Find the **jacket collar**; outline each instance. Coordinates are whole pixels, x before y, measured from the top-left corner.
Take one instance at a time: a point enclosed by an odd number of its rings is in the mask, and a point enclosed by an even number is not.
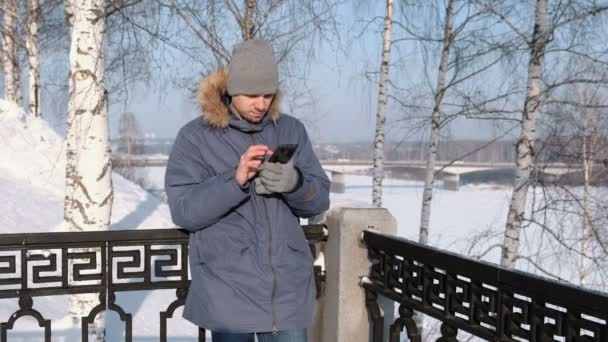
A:
[[[278,90],[268,112],[260,124],[252,124],[244,120],[240,120],[231,113],[224,99],[228,96],[227,91],[227,68],[214,71],[204,78],[201,82],[198,90],[197,99],[200,106],[204,122],[213,127],[218,128],[224,128],[231,126],[244,131],[251,131],[252,126],[260,126],[259,129],[254,129],[254,131],[258,131],[270,121],[276,122],[280,115],[280,105],[282,93]]]

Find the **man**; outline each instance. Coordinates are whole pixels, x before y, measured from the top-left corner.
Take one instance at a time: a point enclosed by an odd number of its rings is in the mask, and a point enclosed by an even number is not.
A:
[[[280,92],[278,88],[278,71],[271,44],[260,40],[249,40],[235,47],[230,65],[225,69],[212,73],[201,82],[198,95],[203,115],[187,124],[178,133],[166,170],[165,185],[172,218],[176,224],[190,231],[189,254],[192,280],[184,310],[184,317],[200,327],[211,330],[213,342],[242,341],[253,342],[256,333],[259,341],[275,341],[306,342],[306,328],[311,325],[315,293],[312,256],[297,217],[310,217],[326,211],[329,206],[329,181],[313,151],[304,126],[295,118],[279,113]],[[280,144],[298,144],[295,155],[285,164],[268,162],[268,158]]]

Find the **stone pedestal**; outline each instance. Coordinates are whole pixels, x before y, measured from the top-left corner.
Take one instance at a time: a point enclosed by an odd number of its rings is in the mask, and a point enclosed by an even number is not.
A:
[[[365,305],[365,297],[363,289],[359,285],[361,277],[368,275],[370,266],[366,247],[361,243],[362,232],[366,229],[373,229],[388,234],[397,234],[397,223],[395,219],[385,208],[337,208],[331,210],[326,217],[325,222],[328,228],[329,236],[323,250],[326,270],[325,292],[321,298],[317,301],[315,321],[309,332],[309,342],[367,342],[369,335],[369,324],[368,315]],[[382,301],[386,326],[394,321],[394,304],[390,301]],[[388,337],[388,331],[383,335]]]

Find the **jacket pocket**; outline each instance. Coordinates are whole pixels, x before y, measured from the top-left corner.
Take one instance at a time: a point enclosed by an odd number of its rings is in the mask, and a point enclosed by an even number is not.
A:
[[[307,240],[305,239],[289,239],[286,244],[289,253],[290,253],[298,259],[300,260],[303,258],[306,262],[308,264],[312,263],[313,259],[312,253]]]
[[[214,230],[201,235],[198,239],[197,249],[198,255],[198,260],[200,264],[224,264],[238,262],[247,256],[251,247],[251,243],[244,241],[238,236],[232,235],[220,230]]]
[[[277,289],[277,302],[286,304],[285,309],[295,315],[300,312],[298,308],[302,306],[304,298],[310,298],[311,294],[314,290],[313,265],[313,261],[312,254],[305,239],[300,240],[288,240],[283,246],[284,255],[279,266]]]

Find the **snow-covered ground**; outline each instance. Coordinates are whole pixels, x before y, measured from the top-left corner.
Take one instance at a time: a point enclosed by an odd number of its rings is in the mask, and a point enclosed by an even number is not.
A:
[[[0,233],[37,232],[60,230],[63,217],[63,203],[65,164],[65,150],[63,138],[57,135],[44,120],[36,119],[26,115],[12,103],[0,100],[0,188],[5,201],[0,201]],[[174,226],[171,222],[167,205],[118,174],[113,173],[113,182],[115,193],[112,214],[111,229],[169,228]]]
[[[62,228],[63,196],[65,164],[63,140],[44,121],[27,116],[13,104],[0,100],[0,193],[5,200],[0,202],[0,234],[12,233],[58,231]],[[440,182],[435,192],[432,208],[430,240],[435,246],[474,256],[482,253],[490,246],[501,241],[510,197],[510,188],[486,185],[464,186],[458,191],[444,190]],[[133,183],[114,172],[113,179],[115,194],[112,212],[111,229],[173,228],[167,205]],[[157,340],[159,329],[159,314],[175,297],[174,289],[144,292],[118,293],[116,302],[133,315],[134,341]],[[417,240],[422,190],[421,182],[385,179],[383,203],[398,220],[398,236]],[[67,311],[67,296],[34,298],[34,306],[47,318],[53,320],[53,341],[78,341],[79,326],[70,328],[64,318]],[[331,194],[332,206],[369,205],[371,198],[371,177],[348,175],[346,179],[346,194]],[[180,308],[169,323],[170,341],[195,340],[196,327],[182,320]],[[9,341],[41,341],[42,332],[28,317],[17,322],[18,335],[9,334]],[[164,168],[152,167],[145,170],[146,184],[155,189],[163,189]],[[120,341],[123,328],[115,314],[108,314],[108,341]],[[0,322],[5,322],[17,308],[16,300],[0,300]],[[548,269],[559,271],[567,279],[573,279],[576,260],[570,260],[571,267],[566,267],[557,259]],[[524,250],[538,248],[537,235],[533,233],[523,237],[522,244]],[[494,247],[483,258],[497,263],[500,249]]]
[[[65,167],[64,140],[50,128],[45,121],[27,116],[14,104],[0,100],[0,196],[0,234],[57,231],[62,229],[63,209],[63,195]],[[118,174],[113,173],[113,182],[115,194],[112,211],[111,229],[146,229],[174,227],[166,204]],[[157,340],[159,331],[159,311],[163,311],[175,298],[175,290],[158,290],[145,292],[119,293],[116,300],[126,311],[133,314],[133,331],[136,341]],[[46,319],[52,319],[53,341],[80,341],[80,326],[71,327],[62,320],[68,310],[68,298],[64,296],[34,297],[34,308],[40,311]],[[42,331],[30,317],[17,320],[15,333],[8,333],[9,341],[42,341]],[[179,318],[169,321],[168,328],[171,341],[179,341],[181,337],[196,336],[197,328],[181,318],[181,309],[173,316]],[[112,328],[108,329],[108,341],[121,341],[122,325],[115,314],[108,314],[108,323]],[[11,314],[18,309],[16,299],[1,299],[0,304],[0,322],[6,322]],[[6,267],[5,263],[0,263],[0,267]]]

